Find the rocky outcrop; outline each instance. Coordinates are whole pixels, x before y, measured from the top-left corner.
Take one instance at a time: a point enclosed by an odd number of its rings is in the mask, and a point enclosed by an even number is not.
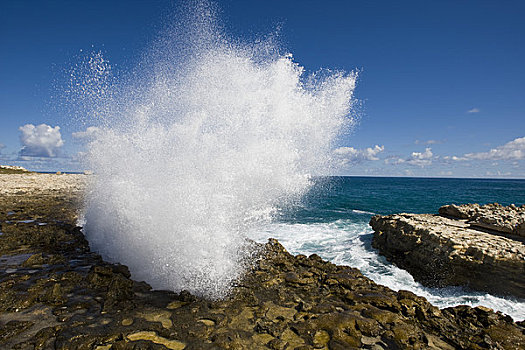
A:
[[[126,266],[107,263],[91,251],[79,228],[73,225],[75,201],[63,193],[59,197],[46,196],[44,202],[33,192],[32,196],[20,195],[0,196],[0,285],[0,348],[33,349],[329,349],[522,349],[525,344],[524,328],[509,317],[486,308],[462,306],[440,310],[430,304],[423,298],[406,291],[395,292],[368,279],[355,269],[326,262],[317,256],[291,255],[275,240],[270,240],[261,250],[261,254],[251,270],[238,282],[229,298],[217,301],[205,300],[185,292],[153,291],[146,283],[133,281]]]
[[[28,170],[20,166],[14,166],[4,165],[0,165],[0,174],[20,174],[31,173]]]
[[[439,214],[445,216],[460,219],[465,219],[472,226],[495,231],[507,234],[511,234],[523,237],[525,237],[525,205],[520,207],[513,205],[505,206],[495,203],[481,206],[478,204],[454,205],[455,204],[443,206],[439,210]]]
[[[505,237],[474,228],[466,218],[471,218],[471,207],[448,207],[440,211],[449,215],[448,217],[426,214],[400,214],[384,216],[374,216],[369,223],[374,230],[373,246],[388,259],[411,273],[415,279],[428,286],[463,286],[500,295],[510,295],[525,299],[525,244],[518,238]],[[466,219],[454,219],[449,216],[461,216]]]

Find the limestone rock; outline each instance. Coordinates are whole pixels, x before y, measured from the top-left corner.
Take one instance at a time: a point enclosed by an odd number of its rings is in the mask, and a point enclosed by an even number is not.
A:
[[[511,295],[525,299],[525,245],[521,240],[492,234],[472,228],[471,224],[465,220],[456,220],[446,217],[427,214],[398,214],[385,216],[374,216],[369,223],[374,230],[373,246],[390,260],[411,273],[415,279],[427,285],[436,286],[460,285],[501,295]],[[446,213],[457,212],[466,216],[471,208],[461,208],[447,207]]]
[[[454,204],[444,206],[439,209],[439,213],[444,216],[460,219],[466,219],[471,226],[489,230],[525,237],[525,206],[517,207],[513,205],[505,206],[495,203],[481,206],[478,204],[454,205]]]

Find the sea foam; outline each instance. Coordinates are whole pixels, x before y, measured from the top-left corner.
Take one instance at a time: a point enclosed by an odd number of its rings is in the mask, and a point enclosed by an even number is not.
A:
[[[200,2],[188,13],[183,25],[177,25],[165,31],[146,53],[137,68],[125,78],[109,78],[111,70],[107,61],[97,54],[90,70],[95,79],[81,79],[82,91],[96,107],[87,125],[93,126],[86,162],[96,174],[86,196],[84,232],[92,248],[108,260],[128,265],[134,279],[147,281],[156,289],[183,290],[212,299],[224,297],[249,265],[254,252],[246,238],[246,232],[271,221],[281,206],[295,203],[311,187],[311,175],[325,175],[332,165],[330,153],[336,139],[352,122],[351,113],[356,74],[324,71],[307,75],[303,68],[269,39],[256,42],[243,42],[229,38],[217,23],[212,7]]]

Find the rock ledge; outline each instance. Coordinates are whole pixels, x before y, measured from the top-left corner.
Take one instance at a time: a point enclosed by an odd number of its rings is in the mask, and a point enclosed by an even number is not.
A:
[[[505,206],[495,203],[481,206],[478,204],[454,205],[454,204],[444,206],[439,209],[439,214],[458,219],[466,219],[471,226],[495,231],[506,234],[510,234],[525,237],[525,206],[517,207],[515,205]]]
[[[522,238],[514,235],[520,226],[519,221],[524,208],[504,207],[497,205],[480,206],[476,205],[468,206],[446,206],[439,209],[442,216],[427,214],[399,214],[384,216],[374,216],[369,223],[374,230],[373,246],[394,263],[410,272],[415,279],[426,285],[433,286],[467,286],[473,289],[500,295],[510,295],[520,298],[525,298],[525,245]],[[512,231],[513,235],[502,235],[503,230]],[[498,227],[498,232],[493,232],[494,227]],[[509,215],[510,211],[517,215]]]

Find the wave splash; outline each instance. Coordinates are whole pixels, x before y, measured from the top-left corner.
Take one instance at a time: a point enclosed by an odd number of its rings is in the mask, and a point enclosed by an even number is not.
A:
[[[227,39],[223,31],[217,27],[214,14],[200,9],[197,17],[185,21],[192,24],[190,38],[182,40],[180,32],[174,31],[165,36],[144,56],[144,60],[128,80],[116,81],[110,92],[103,88],[106,99],[99,99],[98,125],[87,154],[87,165],[97,174],[87,194],[84,230],[92,248],[109,261],[127,264],[135,279],[148,281],[155,289],[183,290],[212,299],[225,297],[233,284],[242,274],[250,263],[253,251],[245,236],[249,229],[269,223],[280,207],[298,200],[311,186],[310,176],[324,174],[332,165],[330,154],[335,138],[352,123],[351,113],[356,74],[338,72],[307,75],[290,54],[279,54],[277,46],[268,41],[247,43]],[[107,76],[108,62],[100,59],[93,74]]]

